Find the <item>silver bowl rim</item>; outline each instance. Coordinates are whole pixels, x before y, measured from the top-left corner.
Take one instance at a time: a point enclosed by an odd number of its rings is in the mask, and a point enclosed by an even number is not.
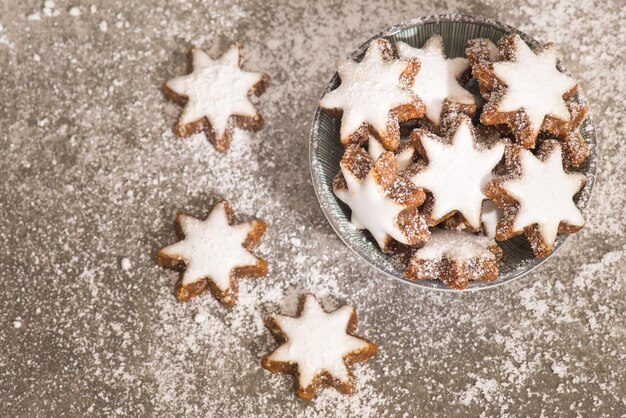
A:
[[[362,247],[354,245],[345,237],[341,228],[333,214],[323,202],[327,201],[324,196],[322,180],[319,174],[321,170],[316,155],[318,144],[317,138],[321,111],[318,100],[310,131],[309,146],[309,163],[313,186],[319,205],[335,233],[347,247],[376,270],[393,279],[409,285],[430,290],[455,293],[466,293],[495,288],[523,277],[543,264],[559,250],[570,234],[562,234],[558,236],[552,251],[548,256],[542,258],[536,257],[529,262],[519,271],[513,272],[507,277],[485,282],[473,282],[465,290],[454,289],[439,282],[431,280],[423,281],[413,281],[403,276],[399,276],[387,271],[373,261]],[[442,22],[463,22],[487,25],[511,33],[518,34],[525,42],[534,47],[540,44],[538,41],[516,28],[487,17],[462,14],[438,14],[410,19],[389,27],[362,43],[348,58],[355,59],[362,55],[372,40],[379,38],[387,38],[403,30],[420,25]],[[586,216],[592,197],[592,193],[597,171],[598,150],[597,143],[597,135],[590,107],[585,119],[590,129],[589,137],[593,145],[592,152],[589,158],[594,160],[589,166],[589,170],[584,173],[587,179],[587,183],[584,187],[587,191],[588,197],[581,211]],[[335,72],[320,96],[320,100],[338,82],[338,74]],[[579,85],[577,96],[581,102],[586,103],[586,97]],[[558,62],[558,68],[569,74],[565,68]]]

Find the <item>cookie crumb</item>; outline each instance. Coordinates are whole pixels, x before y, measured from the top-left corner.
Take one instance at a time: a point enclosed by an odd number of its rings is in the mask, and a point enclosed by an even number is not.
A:
[[[562,378],[566,377],[567,373],[567,366],[562,363],[553,362],[551,366],[551,369],[553,373],[557,376],[562,379]]]
[[[292,238],[291,237],[290,242],[294,247],[300,247],[301,245],[301,240],[298,238]]]
[[[194,321],[199,324],[204,322],[207,320],[207,316],[206,312],[202,311],[198,311],[195,315],[194,317]]]
[[[44,2],[43,13],[46,16],[57,16],[61,13],[57,10],[55,10],[55,2],[51,0],[47,0]]]
[[[132,267],[130,259],[125,257],[121,259],[120,265],[122,269],[122,270],[127,271]]]

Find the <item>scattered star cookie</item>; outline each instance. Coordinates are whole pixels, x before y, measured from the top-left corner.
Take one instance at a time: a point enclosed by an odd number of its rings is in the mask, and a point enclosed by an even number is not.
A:
[[[486,194],[504,210],[504,216],[498,225],[496,233],[496,240],[505,240],[524,232],[536,257],[545,257],[551,252],[558,233],[575,233],[584,226],[585,220],[572,199],[580,190],[586,182],[585,176],[578,173],[567,173],[563,168],[561,146],[556,140],[546,140],[541,144],[537,156],[527,150],[514,145],[511,158],[507,160],[512,172],[510,176],[493,180],[486,188]]]
[[[469,68],[469,61],[465,58],[448,59],[445,54],[443,38],[437,33],[428,39],[421,49],[413,47],[403,42],[397,42],[398,55],[402,59],[417,59],[420,64],[420,69],[412,86],[412,90],[425,105],[425,116],[437,129],[441,124],[441,117],[444,101],[449,100],[457,104],[470,116],[476,112],[476,102],[474,96],[461,85],[459,81]]]
[[[224,305],[231,306],[235,303],[237,296],[237,279],[244,277],[256,277],[266,275],[268,270],[267,262],[251,252],[259,243],[266,229],[266,223],[259,220],[233,225],[233,211],[227,201],[222,201],[215,205],[208,217],[204,221],[184,213],[179,213],[176,218],[177,231],[181,241],[161,249],[156,256],[156,262],[160,266],[177,270],[181,272],[175,295],[180,301],[187,301],[209,290]]]
[[[495,55],[491,52],[477,52],[481,45],[475,41],[471,43],[467,53],[474,56],[471,61],[476,62],[472,70],[487,100],[479,120],[486,125],[498,125],[503,124],[509,126],[518,144],[529,149],[535,148],[537,136],[543,132],[559,137],[563,137],[576,128],[573,113],[580,113],[579,106],[567,100],[577,92],[578,81],[557,69],[557,53],[555,45],[550,42],[535,52],[517,35],[509,35],[500,39],[497,44],[499,54],[496,62],[488,60]]]
[[[448,139],[444,139],[424,130],[415,130],[412,134],[421,144],[420,151],[427,164],[415,165],[415,173],[410,180],[418,187],[430,192],[431,196],[427,201],[424,210],[429,226],[434,226],[457,213],[461,215],[467,228],[475,232],[481,228],[481,209],[486,196],[483,189],[492,178],[492,172],[503,156],[505,147],[503,143],[497,142],[488,149],[487,144],[477,141],[470,119],[466,116],[460,116],[456,125]]]
[[[403,61],[395,58],[392,45],[386,39],[376,39],[371,42],[361,62],[347,61],[338,61],[337,70],[342,83],[336,89],[327,93],[320,102],[320,107],[335,113],[341,113],[340,139],[343,144],[360,143],[367,139],[369,133],[375,135],[388,150],[395,150],[400,144],[399,122],[421,117],[424,113],[424,104],[411,92],[410,88],[419,69],[419,65],[416,60]]]
[[[414,253],[408,264],[405,276],[412,280],[439,280],[455,289],[464,289],[468,287],[468,281],[473,280],[493,281],[498,278],[499,270],[498,265],[503,256],[503,251],[492,238],[472,234],[466,231],[446,230],[436,228],[431,231],[431,235],[428,241]]]
[[[297,317],[270,315],[266,321],[266,325],[281,345],[270,354],[263,357],[261,364],[266,369],[275,373],[288,373],[296,375],[296,394],[304,400],[312,400],[324,386],[331,386],[343,393],[349,394],[355,391],[355,380],[351,370],[351,365],[356,362],[362,362],[373,356],[377,350],[377,345],[367,340],[353,335],[357,327],[357,317],[355,308],[349,304],[329,313],[325,312],[312,294],[302,295]]]
[[[428,238],[428,227],[418,208],[424,201],[426,193],[402,176],[398,175],[398,164],[391,151],[383,152],[376,161],[372,161],[367,152],[355,143],[347,147],[340,163],[341,171],[333,181],[334,194],[351,209],[351,221],[357,229],[367,229],[372,235],[383,252],[389,252],[391,243],[395,240],[403,244],[411,245]]]
[[[270,77],[266,74],[241,70],[242,56],[242,48],[235,43],[224,55],[215,60],[198,48],[194,47],[189,51],[193,69],[190,74],[174,78],[164,83],[163,90],[166,96],[183,105],[184,109],[175,128],[176,136],[185,137],[205,130],[207,137],[218,152],[228,150],[234,127],[255,131],[262,127],[264,121],[250,100],[250,95],[262,93]]]

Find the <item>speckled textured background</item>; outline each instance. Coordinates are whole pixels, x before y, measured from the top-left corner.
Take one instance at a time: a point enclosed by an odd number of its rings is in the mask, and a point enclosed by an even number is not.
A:
[[[0,416],[437,416],[470,415],[618,416],[626,414],[625,360],[626,171],[623,46],[626,42],[626,9],[621,1],[412,1],[242,2],[149,1],[37,2],[0,1],[0,174]],[[504,287],[472,294],[442,294],[410,287],[381,276],[358,260],[335,236],[318,206],[311,186],[307,161],[309,123],[319,95],[333,71],[333,62],[385,27],[413,17],[441,12],[480,14],[511,24],[540,40],[559,42],[563,63],[580,80],[594,111],[600,150],[598,176],[586,229],[569,239],[561,251],[532,274]],[[329,309],[345,303],[356,304],[360,318],[359,333],[380,344],[380,355],[356,368],[359,392],[348,398],[328,389],[312,404],[294,397],[291,377],[270,374],[259,366],[259,358],[276,345],[261,321],[267,312],[292,313],[298,293],[316,292]],[[175,239],[173,217],[180,208],[204,217],[219,196],[230,199],[240,219],[262,217],[271,227],[259,251],[271,265],[270,276],[241,282],[239,303],[229,311],[208,295],[182,305],[171,296],[176,274],[154,266],[154,252]],[[201,134],[182,141],[170,132],[180,108],[164,99],[159,88],[165,79],[184,73],[186,50],[194,43],[216,56],[236,41],[246,45],[248,68],[269,72],[273,81],[258,103],[267,125],[258,134],[236,134],[231,151],[218,156]]]

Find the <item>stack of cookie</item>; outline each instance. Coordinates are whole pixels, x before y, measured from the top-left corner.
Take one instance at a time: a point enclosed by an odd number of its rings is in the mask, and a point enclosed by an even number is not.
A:
[[[333,185],[336,196],[350,208],[352,222],[356,228],[369,231],[382,251],[400,255],[407,266],[405,276],[413,280],[438,279],[454,288],[467,288],[469,280],[496,280],[503,253],[497,242],[524,233],[536,257],[546,257],[552,250],[557,234],[576,232],[584,226],[584,220],[573,199],[585,183],[584,175],[570,171],[583,163],[590,152],[578,129],[588,109],[572,100],[578,85],[576,80],[557,69],[555,45],[549,43],[534,51],[517,35],[505,36],[495,44],[485,38],[468,41],[465,58],[447,59],[442,36],[434,35],[419,49],[400,42],[393,44],[383,38],[372,41],[361,62],[341,61],[336,66],[342,84],[322,98],[320,107],[341,118],[340,140],[346,147]]]

